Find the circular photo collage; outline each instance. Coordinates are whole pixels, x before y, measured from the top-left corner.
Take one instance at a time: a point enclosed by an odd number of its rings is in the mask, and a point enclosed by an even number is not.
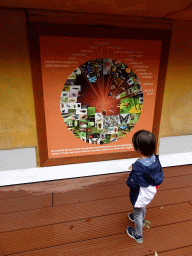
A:
[[[106,144],[114,142],[126,136],[136,124],[141,114],[143,106],[143,94],[142,87],[135,73],[125,64],[117,60],[106,58],[101,58],[88,61],[74,70],[65,83],[61,93],[60,104],[61,115],[65,124],[68,128],[76,137],[85,142],[93,144]]]

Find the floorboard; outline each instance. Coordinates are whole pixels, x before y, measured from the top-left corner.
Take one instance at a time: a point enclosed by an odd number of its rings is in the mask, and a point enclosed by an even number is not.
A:
[[[127,218],[127,212],[117,214],[75,221],[40,227],[31,228],[22,230],[18,230],[9,232],[0,233],[0,240],[3,245],[3,251],[5,255],[27,251],[30,251],[32,247],[34,250],[61,245],[98,238],[105,236],[108,236],[125,233],[125,229],[128,225],[133,226],[135,225]],[[146,220],[149,220],[151,222],[150,229],[155,228],[161,226],[184,222],[192,220],[192,206],[188,203],[179,204],[166,206],[162,209],[158,208],[149,208],[147,211]],[[145,226],[144,230],[147,228]]]
[[[191,244],[192,230],[192,221],[181,223],[178,223],[159,227],[151,229],[145,229],[144,234],[144,240],[143,244],[138,244],[131,238],[125,233],[117,235],[111,236],[85,241],[54,247],[22,253],[17,254],[17,256],[39,256],[52,255],[50,256],[63,255],[72,256],[76,255],[80,256],[97,255],[105,256],[116,255],[145,256],[155,254],[155,251],[159,253],[172,250],[183,247],[187,247]],[[180,229],[183,233],[181,235]]]
[[[192,245],[190,246],[184,247],[178,248],[180,249],[175,249],[173,250],[160,253],[158,253],[158,256],[191,256],[192,254]]]
[[[18,256],[37,256],[49,255],[54,256],[63,255],[72,256],[76,255],[81,256],[87,255],[100,256],[109,256],[107,255],[122,256],[126,255],[135,256],[154,256],[156,251],[159,256],[171,256],[175,255],[192,256],[192,165],[164,168],[164,181],[160,187],[158,192],[153,201],[148,205],[146,217],[152,224],[144,228],[144,243],[139,245],[127,235],[125,230],[127,225],[133,226],[134,225],[127,217],[128,212],[132,211],[132,206],[129,199],[129,189],[126,185],[125,180],[129,173],[122,173],[81,178],[12,186],[0,187],[0,255],[5,256],[11,255]]]

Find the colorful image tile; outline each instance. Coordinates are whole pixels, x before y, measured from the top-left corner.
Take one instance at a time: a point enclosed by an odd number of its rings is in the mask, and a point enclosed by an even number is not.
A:
[[[130,114],[121,114],[119,115],[118,124],[128,124],[130,119]]]
[[[77,92],[77,93],[81,91],[81,85],[72,85],[74,86],[70,86],[70,92]]]
[[[87,124],[88,128],[93,127],[95,127],[95,119],[94,118],[90,118],[90,116],[87,120]]]
[[[75,97],[77,98],[78,96],[78,92],[76,91],[71,91],[70,90],[69,95],[70,98]],[[69,98],[69,100],[70,100],[70,99]],[[76,100],[77,102],[77,99]]]
[[[74,85],[76,80],[77,79],[67,79],[67,82],[66,80],[65,85]]]
[[[79,114],[79,118],[80,120],[83,119],[87,119],[87,114]]]
[[[68,114],[68,108],[65,107],[65,104],[61,103],[60,106],[61,114],[63,115],[64,114]]]
[[[91,134],[87,137],[89,138],[89,143],[94,144],[100,144],[100,134],[98,133],[93,133],[95,134]]]
[[[70,81],[71,79],[74,80],[76,79],[76,73],[74,71],[68,78]]]
[[[76,103],[76,110],[81,110],[81,103]]]
[[[64,85],[63,90],[65,92],[69,91],[68,92],[70,91],[70,86],[68,85]]]
[[[86,137],[79,137],[82,141],[86,142]]]
[[[68,103],[76,103],[77,101],[77,97],[69,97],[68,99]]]
[[[118,137],[111,137],[110,141],[111,143],[117,141],[118,139]]]
[[[65,118],[64,121],[68,128],[69,126],[69,128],[73,127],[73,124],[72,119],[69,119]]]
[[[73,119],[73,127],[75,128],[79,128],[80,124],[79,125],[79,120],[75,119],[74,121]]]
[[[87,127],[87,120],[85,119],[83,119],[79,121],[79,126],[82,127]]]
[[[111,134],[103,134],[106,136],[102,136],[100,139],[100,144],[107,144],[111,142]]]
[[[88,107],[87,110],[87,115],[90,116],[95,116],[95,107]]]
[[[73,73],[77,74],[75,75],[77,76],[81,74],[81,70],[78,68],[76,69],[75,69]]]
[[[130,124],[128,125],[133,126],[137,123],[138,119],[139,121],[140,114],[141,113],[133,113],[135,114],[130,114]]]
[[[72,120],[74,121],[75,120],[79,120],[79,115],[77,114],[73,115],[72,116]]]
[[[60,99],[60,103],[68,103],[68,98],[63,97]]]
[[[72,115],[76,114],[76,109],[68,109],[68,113]]]
[[[77,110],[77,114],[84,114],[85,115],[86,114],[87,116],[87,109],[83,109],[79,108]]]
[[[98,130],[102,130],[103,128],[103,122],[96,122],[96,125]]]
[[[86,132],[79,132],[79,137],[86,137]]]
[[[114,127],[114,134],[117,134],[118,132],[118,126],[116,127]]]
[[[103,118],[104,118],[102,114],[100,113],[95,113],[95,121],[98,122],[103,122]]]
[[[61,96],[61,98],[68,98],[69,96],[69,91],[62,91]]]

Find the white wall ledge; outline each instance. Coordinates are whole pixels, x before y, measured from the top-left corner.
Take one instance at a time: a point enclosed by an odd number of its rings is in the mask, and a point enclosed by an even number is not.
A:
[[[0,186],[4,186],[37,182],[49,181],[63,179],[83,177],[123,172],[128,172],[128,167],[134,163],[137,158],[132,158],[130,159],[117,160],[109,161],[105,161],[88,163],[74,164],[68,165],[47,167],[33,168],[12,170],[2,171],[0,173]],[[160,161],[163,167],[167,167],[184,165],[188,165],[192,164],[192,136],[190,135],[188,136],[182,136],[176,137],[162,138],[160,142],[159,154]],[[185,150],[187,152],[181,152]],[[180,152],[178,152],[180,148]]]
[[[135,162],[136,158],[131,158],[133,159],[128,159],[109,161],[98,162],[81,164],[76,164],[60,166],[47,167],[35,168],[16,170],[4,171],[0,172],[0,186],[14,185],[19,184],[23,184],[37,182],[49,181],[63,179],[82,177],[93,176],[98,175],[115,173],[124,172],[128,172],[128,167]],[[187,165],[192,164],[192,152],[188,152],[186,153],[171,154],[165,155],[160,155],[160,161],[163,167],[169,167],[174,166]]]

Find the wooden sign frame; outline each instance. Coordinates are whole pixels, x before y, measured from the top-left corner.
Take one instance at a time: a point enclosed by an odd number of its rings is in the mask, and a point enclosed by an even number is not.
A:
[[[39,36],[59,36],[82,37],[112,38],[123,39],[157,40],[159,39],[162,43],[157,89],[158,100],[156,99],[152,133],[156,135],[158,141],[161,113],[167,66],[170,43],[171,31],[166,29],[141,29],[120,27],[102,26],[75,25],[63,24],[39,23],[29,22],[28,25],[28,30],[29,48],[31,64],[33,88],[34,93],[35,108],[37,127],[40,161],[40,166],[52,166],[69,164],[91,162],[132,158],[133,158],[138,156],[136,152],[129,152],[107,153],[98,155],[78,156],[58,158],[48,158],[48,152],[46,132],[45,112],[43,98],[43,92],[41,68]]]

